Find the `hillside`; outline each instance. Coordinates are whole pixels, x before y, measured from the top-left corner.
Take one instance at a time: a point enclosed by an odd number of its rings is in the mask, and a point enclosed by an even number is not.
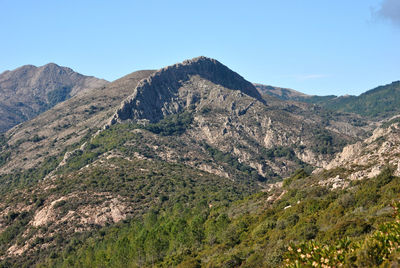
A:
[[[387,119],[400,113],[400,80],[387,85],[377,87],[358,96],[348,95],[338,97],[334,95],[324,96],[307,95],[294,90],[257,84],[255,85],[259,91],[263,94],[274,96],[283,100],[291,100],[316,104],[333,111],[342,112],[354,113],[376,121]]]
[[[400,113],[400,80],[387,85],[377,87],[358,96],[345,96],[329,100],[322,105],[329,109],[340,111],[350,112],[360,114],[360,115],[375,119],[382,119],[389,118]]]
[[[67,150],[73,146],[80,143],[85,136],[89,137],[98,129],[105,125],[109,117],[113,114],[123,98],[129,96],[140,80],[148,76],[153,71],[138,71],[117,80],[105,86],[83,92],[63,102],[33,119],[23,123],[9,130],[4,135],[7,141],[7,147],[2,150],[2,156],[8,160],[1,162],[0,174],[22,174],[27,170],[34,168],[43,163],[55,161],[57,157],[63,157]]]
[[[35,118],[7,132],[6,137],[9,148],[2,153],[7,160],[3,162],[0,174],[22,172],[38,165],[64,153],[67,147],[79,143],[84,136],[92,134],[110,122],[120,120],[121,109],[110,119],[114,112],[123,100],[133,93],[139,99],[134,101],[144,104],[149,111],[159,111],[155,119],[167,116],[163,122],[167,124],[174,124],[181,119],[174,117],[171,113],[187,115],[189,130],[180,137],[186,146],[176,146],[176,138],[172,135],[154,135],[156,131],[148,131],[141,142],[147,146],[152,154],[167,161],[180,162],[225,176],[229,174],[227,164],[232,161],[244,164],[263,177],[268,178],[285,175],[304,165],[319,166],[332,157],[332,153],[341,149],[346,143],[366,134],[369,129],[363,119],[352,116],[335,114],[304,104],[283,102],[273,98],[261,99],[256,90],[251,84],[221,64],[200,58],[206,65],[211,63],[222,72],[227,72],[235,79],[239,79],[257,99],[238,90],[233,90],[214,83],[198,75],[189,75],[187,80],[178,79],[184,84],[175,86],[175,92],[162,91],[158,96],[143,96],[137,93],[142,90],[153,92],[151,88],[163,83],[168,87],[173,81],[164,81],[165,77],[176,77],[176,74],[170,74],[168,70],[175,70],[175,65],[159,71],[147,79],[151,71],[137,72],[120,79],[104,87],[88,91],[72,98]],[[153,103],[164,107],[149,109]],[[230,76],[221,75],[217,72],[209,72],[225,78]],[[214,161],[208,164],[211,153]],[[183,65],[191,69],[192,65]],[[206,69],[197,71],[205,73]],[[193,62],[198,65],[199,60]],[[135,110],[142,113],[140,109]]]
[[[134,266],[221,267],[274,267],[286,265],[297,268],[300,263],[307,267],[323,265],[361,267],[376,267],[380,265],[396,265],[399,260],[399,242],[398,207],[400,188],[399,140],[397,135],[400,128],[399,122],[395,122],[389,128],[385,127],[376,130],[373,136],[362,143],[363,159],[368,159],[363,167],[356,161],[360,156],[356,154],[342,166],[337,167],[335,159],[327,169],[308,174],[303,170],[299,170],[292,176],[268,189],[240,200],[222,205],[209,206],[205,203],[196,205],[194,211],[168,207],[149,212],[140,219],[115,227],[106,227],[89,238],[70,244],[70,248],[54,258],[47,258],[46,266],[61,265],[84,267],[97,267],[106,263],[110,266]],[[388,162],[373,175],[367,171],[372,165],[381,166],[375,163],[375,151],[370,151],[370,146],[378,146],[378,150],[381,154],[390,142],[392,151],[385,150],[386,159],[397,160]],[[354,166],[366,172],[360,176],[353,176]],[[350,150],[350,146],[344,149],[342,155]],[[386,139],[386,145],[377,141]]]
[[[284,100],[289,100],[300,101],[311,97],[313,96],[308,95],[292,89],[272,86],[260,84],[255,83],[254,85],[261,94],[264,94],[276,97],[277,98]]]
[[[398,175],[382,156],[382,163],[373,161],[353,170],[353,164],[338,168],[334,163],[350,159],[340,156],[356,144],[366,145],[374,125],[360,116],[330,111],[312,104],[281,100],[272,96],[261,95],[254,85],[218,61],[202,56],[154,71],[138,71],[99,88],[90,89],[76,95],[34,118],[11,129],[0,137],[0,264],[6,267],[32,266],[39,263],[45,266],[76,267],[182,266],[187,267],[209,266],[214,267],[281,265],[288,243],[300,243],[312,238],[324,242],[347,236],[361,239],[375,228],[380,220],[389,222],[392,210],[385,208],[397,195]],[[398,157],[396,135],[376,130],[373,135],[394,144],[390,148],[395,154],[387,156],[392,166]],[[395,133],[397,120],[393,119],[381,127]],[[356,179],[346,175],[363,170],[367,172]],[[367,176],[374,164],[381,166],[375,173]],[[354,154],[354,160],[370,154],[367,149],[363,155]],[[364,194],[376,193],[365,200]],[[346,201],[350,193],[353,199]]]
[[[85,76],[75,72],[69,68],[51,63],[40,67],[30,65],[26,65],[11,71],[6,71],[0,74],[0,118],[0,132],[4,132],[16,125],[20,123],[31,119],[61,102],[83,91],[88,90],[106,85],[107,81],[93,77]]]
[[[314,106],[279,101],[275,98],[261,96],[253,85],[217,61],[202,56],[185,62],[164,68],[141,82],[130,97],[125,100],[111,119],[108,126],[118,123],[131,122],[138,125],[157,124],[162,118],[163,122],[173,115],[184,115],[192,123],[180,138],[185,141],[179,148],[164,144],[157,149],[153,149],[154,153],[166,160],[180,161],[209,170],[221,170],[230,174],[224,167],[226,162],[219,166],[212,166],[199,163],[196,159],[208,160],[210,152],[214,158],[214,165],[230,155],[239,162],[248,166],[264,178],[288,175],[299,167],[309,165],[319,165],[330,158],[335,150],[339,150],[346,143],[366,134],[368,128],[362,118],[345,115],[335,115],[323,110],[315,110]],[[148,127],[149,131],[157,134],[157,130]],[[168,143],[167,138],[159,138]],[[345,127],[348,131],[343,133]],[[168,151],[168,157],[164,156]],[[149,142],[154,143],[152,138]],[[365,128],[359,126],[364,124]]]

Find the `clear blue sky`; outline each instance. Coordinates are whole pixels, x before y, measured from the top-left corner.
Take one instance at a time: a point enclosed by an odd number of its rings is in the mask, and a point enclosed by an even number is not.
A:
[[[196,1],[184,0],[110,1],[100,0],[70,1],[38,0],[0,0],[0,23],[1,27],[0,54],[0,72],[13,69],[26,64],[42,65],[51,62],[70,67],[78,72],[103,78],[111,81],[134,71],[144,69],[155,69],[201,55],[215,58],[243,76],[249,81],[291,88],[310,94],[326,95],[359,94],[376,86],[400,79],[400,0],[267,0],[261,1],[210,0]]]

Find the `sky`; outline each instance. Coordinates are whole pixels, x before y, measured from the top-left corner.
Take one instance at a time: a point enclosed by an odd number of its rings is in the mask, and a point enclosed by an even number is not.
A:
[[[119,1],[93,0],[78,1],[74,0],[0,0],[0,72],[29,64],[40,66],[50,62],[69,67],[82,74],[91,75],[111,81],[137,70],[156,69],[202,55],[216,59],[252,82],[291,88],[308,94],[321,95],[359,94],[377,86],[400,80],[400,0],[259,0],[204,0],[200,1],[174,0]]]

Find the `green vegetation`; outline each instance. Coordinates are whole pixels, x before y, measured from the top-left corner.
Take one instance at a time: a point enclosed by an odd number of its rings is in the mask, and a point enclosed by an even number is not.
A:
[[[52,107],[61,102],[64,101],[70,97],[71,87],[69,86],[64,86],[60,88],[58,88],[56,89],[47,93],[47,97],[48,105],[47,109]]]
[[[400,113],[400,81],[397,81],[390,84],[378,87],[368,91],[358,96],[344,96],[338,97],[333,95],[325,96],[295,96],[293,97],[284,92],[282,96],[274,94],[268,91],[266,93],[287,101],[289,99],[303,102],[316,104],[326,108],[332,111],[347,112],[354,113],[374,119],[379,119],[391,117]]]
[[[57,167],[61,159],[56,157],[47,157],[40,166],[26,170],[22,171],[16,171],[10,174],[4,174],[0,175],[0,195],[3,195],[17,188],[22,189],[34,185]]]
[[[342,140],[337,139],[330,134],[327,130],[323,129],[321,130],[317,129],[313,132],[314,136],[314,145],[312,149],[315,153],[326,154],[332,154],[337,152],[346,145],[344,141]]]
[[[140,141],[142,134],[133,132],[134,129],[144,129],[156,134],[163,136],[180,135],[184,133],[190,126],[194,116],[189,112],[184,112],[182,113],[168,116],[156,123],[152,123],[144,125],[136,124],[120,124],[111,126],[110,128],[101,132],[91,140],[86,142],[88,143],[84,150],[75,150],[68,161],[68,165],[60,170],[59,173],[65,172],[67,170],[77,170],[86,165],[93,162],[100,155],[111,150],[118,150],[132,156],[133,152],[139,152],[151,158],[156,157],[149,153],[148,149],[141,147],[140,149],[133,146],[126,146],[126,142],[131,141]]]
[[[24,228],[28,223],[31,219],[31,214],[28,212],[21,212],[23,213],[15,212],[10,212],[6,215],[5,220],[8,225],[8,226],[5,230],[1,232],[0,237],[0,252],[4,252],[7,248],[6,245],[7,245],[24,230]]]
[[[0,155],[0,167],[4,165],[9,159],[11,155],[11,153],[9,152],[1,152]]]
[[[264,154],[267,158],[271,160],[278,157],[283,157],[289,160],[297,160],[297,158],[292,148],[282,146],[278,146],[276,147],[271,149],[265,150]]]
[[[0,167],[4,165],[8,160],[11,154],[11,153],[6,151],[4,150],[8,147],[7,140],[7,139],[4,134],[0,134]]]
[[[144,125],[137,125],[138,128],[142,128],[151,131],[152,133],[159,134],[163,136],[180,135],[184,133],[188,129],[192,123],[193,119],[193,113],[186,111],[181,113],[168,115],[161,120],[156,123],[152,123]]]
[[[293,162],[298,165],[299,169],[300,168],[306,169],[308,173],[312,172],[313,167],[304,162],[299,159],[296,155],[293,148],[288,147],[284,146],[276,146],[276,147],[269,149],[262,148],[260,149],[261,153],[261,156],[259,160],[266,160],[273,161],[277,159],[275,158],[285,158],[285,159]],[[270,179],[271,178],[283,178],[271,170],[269,174]]]
[[[40,208],[61,197],[70,198],[53,203],[54,219],[45,225],[33,228],[27,225],[38,210],[24,213],[13,211],[7,214],[2,222],[8,222],[0,238],[0,253],[4,254],[11,245],[29,243],[30,248],[25,255],[2,260],[0,266],[10,267],[29,266],[39,263],[44,267],[169,267],[173,266],[190,267],[257,267],[282,265],[285,257],[295,263],[297,257],[287,251],[289,245],[297,245],[305,251],[307,247],[330,244],[333,249],[346,251],[375,233],[381,222],[392,222],[390,205],[400,192],[400,178],[393,176],[392,170],[388,167],[377,178],[354,182],[346,189],[330,190],[317,184],[320,180],[347,173],[342,168],[311,176],[308,167],[297,158],[292,147],[278,147],[268,150],[260,149],[260,155],[267,160],[283,158],[304,167],[283,182],[283,189],[277,189],[269,193],[254,193],[259,190],[258,184],[263,180],[254,169],[242,163],[229,152],[223,152],[203,142],[193,142],[193,151],[202,160],[196,163],[221,166],[233,176],[229,178],[223,178],[180,164],[162,161],[155,148],[163,152],[171,148],[177,148],[178,156],[190,160],[186,154],[180,155],[185,138],[177,142],[175,138],[191,127],[193,120],[192,112],[184,112],[147,125],[127,124],[116,124],[94,136],[87,135],[80,143],[68,148],[70,154],[64,166],[59,167],[50,182],[39,182],[43,177],[58,166],[62,157],[51,157],[34,169],[0,176],[0,193],[6,196],[2,201],[8,204],[22,202],[35,209]],[[117,199],[125,208],[127,218],[114,225],[110,219],[102,226],[94,224],[90,226],[89,231],[75,232],[76,228],[85,229],[84,221],[62,221],[69,213],[87,207],[100,207],[106,201],[106,195]],[[325,131],[315,131],[315,151],[324,154],[331,154],[338,145],[336,138]],[[30,141],[39,143],[41,136],[34,136]],[[11,189],[15,191],[11,195],[5,194]],[[357,261],[363,262],[363,257],[357,257]],[[305,244],[312,239],[314,244]]]
[[[391,203],[398,198],[400,191],[400,178],[393,176],[390,169],[386,169],[378,177],[354,183],[348,189],[331,191],[323,187],[317,186],[318,177],[309,176],[301,169],[291,178],[285,181],[284,189],[288,192],[273,204],[267,201],[269,194],[259,193],[235,202],[227,202],[223,205],[211,202],[214,206],[210,207],[208,202],[199,202],[191,203],[174,202],[174,205],[152,210],[119,226],[105,228],[83,241],[69,245],[63,253],[55,258],[48,258],[43,265],[53,267],[131,267],[168,266],[197,267],[201,266],[218,267],[247,267],[278,266],[284,264],[285,255],[293,263],[303,255],[288,251],[289,246],[297,245],[303,252],[315,246],[329,244],[329,250],[314,251],[315,256],[339,250],[346,252],[354,244],[361,245],[355,263],[362,267],[369,263],[370,254],[387,254],[398,238],[391,235],[393,227],[398,228],[398,222],[393,223]],[[387,244],[376,245],[374,241],[382,241]],[[305,243],[312,238],[313,242]],[[342,260],[341,253],[337,257]],[[385,221],[389,223],[381,225]]]
[[[30,139],[29,140],[29,141],[34,142],[35,142],[35,143],[40,141],[44,139],[46,139],[46,137],[44,136],[40,136],[36,134]]]
[[[5,146],[7,145],[7,139],[4,134],[0,134],[0,149],[1,149]]]
[[[381,126],[381,128],[387,128],[393,125],[393,124],[400,123],[400,117],[397,117],[395,118],[383,123]]]
[[[320,102],[319,104],[329,109],[337,111],[350,112],[377,119],[390,117],[400,113],[400,80],[384,86],[381,86],[366,92],[358,96],[349,96],[330,99],[324,102]]]
[[[175,241],[163,255],[185,248],[190,245],[194,246],[193,239],[201,239],[201,227],[210,210],[210,205],[223,207],[254,192],[255,189],[239,183],[233,184],[229,180],[179,164],[175,164],[154,160],[130,160],[114,157],[99,165],[94,165],[83,173],[79,171],[68,173],[59,177],[54,181],[51,189],[40,191],[40,197],[30,200],[19,195],[10,197],[9,203],[17,200],[29,200],[27,204],[37,207],[44,206],[45,196],[67,196],[72,193],[84,192],[84,196],[55,203],[53,207],[57,212],[56,221],[65,216],[69,211],[88,205],[99,205],[102,201],[95,194],[100,193],[112,193],[130,206],[130,215],[128,220],[112,227],[105,227],[99,230],[99,226],[94,226],[94,234],[68,232],[68,226],[62,225],[65,230],[52,222],[41,229],[49,240],[43,241],[50,243],[56,239],[56,244],[52,244],[47,250],[40,250],[21,257],[15,265],[32,265],[32,255],[34,260],[44,260],[48,255],[49,251],[54,253],[53,257],[57,256],[64,248],[68,253],[83,245],[80,241],[85,241],[91,237],[107,238],[127,232],[131,232],[135,239],[146,239],[145,248],[141,249],[140,240],[135,240],[131,243],[138,243],[138,250],[150,251],[149,258],[146,262],[156,261],[160,253],[154,251],[154,247],[163,247],[175,233],[183,231],[180,227],[188,225],[188,233],[182,233],[179,239],[189,239],[184,247],[180,245],[181,241]],[[14,243],[25,243],[31,236],[23,236],[23,229],[27,222],[15,223],[4,233],[5,237],[0,243],[4,250]],[[171,224],[176,224],[174,234],[165,234],[172,228]],[[141,230],[141,237],[136,237],[137,233],[130,229]],[[5,260],[1,265],[8,267],[9,260]],[[57,232],[59,237],[52,237],[52,232]],[[29,213],[28,222],[33,217]],[[191,221],[182,223],[183,219]],[[148,224],[147,219],[151,220]]]
[[[399,204],[396,204],[394,209],[395,211],[394,215],[395,221],[385,223],[380,225],[377,230],[360,241],[355,241],[347,237],[338,241],[336,244],[323,244],[315,241],[311,241],[297,245],[289,246],[285,261],[287,267],[297,267],[301,266],[314,267],[331,267],[335,266],[358,267],[393,267],[393,265],[397,265],[400,260],[400,209]]]
[[[204,142],[203,146],[210,155],[212,159],[218,162],[227,164],[229,168],[237,170],[242,172],[246,175],[250,177],[252,180],[265,181],[265,180],[266,179],[259,175],[257,171],[253,168],[249,166],[239,162],[238,160],[229,153],[225,153],[205,143]]]

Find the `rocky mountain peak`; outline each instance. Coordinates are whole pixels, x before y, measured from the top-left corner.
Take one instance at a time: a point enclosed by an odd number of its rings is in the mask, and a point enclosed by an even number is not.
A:
[[[177,112],[186,106],[197,100],[189,99],[180,102],[177,101],[179,89],[192,78],[196,76],[228,89],[235,90],[254,98],[261,102],[265,102],[253,84],[247,81],[241,76],[216,60],[202,56],[163,68],[141,81],[135,89],[133,94],[124,101],[111,120],[109,124],[113,124],[118,121],[130,119],[137,120],[144,119],[153,122],[160,120],[165,115]],[[199,88],[194,85],[188,95],[196,95],[195,91]],[[166,107],[166,103],[170,103],[172,101],[176,101],[174,107]]]
[[[10,71],[6,71],[0,74],[0,116],[4,119],[0,123],[0,132],[4,132],[17,124],[30,119],[47,110],[57,104],[81,92],[106,85],[107,81],[90,76],[86,76],[75,72],[69,68],[60,66],[54,63],[50,63],[43,66],[25,65],[14,70]]]

